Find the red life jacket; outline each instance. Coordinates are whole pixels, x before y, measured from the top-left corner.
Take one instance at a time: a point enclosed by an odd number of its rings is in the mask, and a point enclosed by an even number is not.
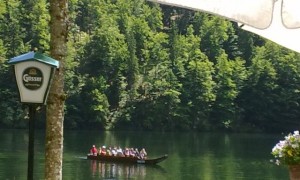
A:
[[[94,146],[91,150],[92,155],[93,154],[97,154],[97,150]]]

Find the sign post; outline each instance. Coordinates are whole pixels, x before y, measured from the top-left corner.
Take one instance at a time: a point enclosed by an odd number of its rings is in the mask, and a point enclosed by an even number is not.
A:
[[[29,135],[28,152],[28,167],[27,178],[28,180],[32,180],[33,178],[34,160],[34,142],[35,126],[35,122],[36,106],[31,104],[30,106],[29,104]]]
[[[29,107],[29,132],[28,155],[28,169],[27,180],[33,180],[34,158],[34,138],[36,109],[38,105],[46,105],[47,99],[49,92],[50,87],[54,74],[55,69],[59,68],[59,61],[56,60],[37,52],[29,52],[10,59],[8,63],[14,65],[15,75],[16,80],[19,92],[21,102],[27,104]]]

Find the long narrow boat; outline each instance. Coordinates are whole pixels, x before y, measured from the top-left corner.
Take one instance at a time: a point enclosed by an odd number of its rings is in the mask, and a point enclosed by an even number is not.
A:
[[[168,158],[168,156],[167,154],[157,158],[154,158],[140,159],[136,157],[129,157],[113,156],[97,155],[97,156],[89,154],[87,155],[87,159],[93,160],[104,161],[110,162],[123,163],[140,164],[156,164]]]

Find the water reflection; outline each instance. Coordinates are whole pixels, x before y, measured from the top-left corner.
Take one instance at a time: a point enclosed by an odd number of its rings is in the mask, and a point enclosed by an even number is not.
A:
[[[123,164],[115,163],[103,162],[91,160],[91,168],[93,176],[94,177],[102,178],[107,179],[107,178],[112,179],[118,179],[118,177],[120,177],[125,178],[123,177],[130,178],[139,177],[144,178],[146,175],[146,167],[143,165]]]
[[[91,160],[90,165],[91,163],[91,171],[93,178],[108,179],[118,179],[122,178],[129,179],[146,179],[147,172],[147,168],[149,170],[155,169],[156,170],[164,173],[165,171],[163,168],[157,165],[149,166],[144,165],[140,164],[129,164],[119,163],[103,162],[99,161]]]

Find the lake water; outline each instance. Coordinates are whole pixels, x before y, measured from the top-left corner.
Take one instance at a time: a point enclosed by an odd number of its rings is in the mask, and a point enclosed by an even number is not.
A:
[[[68,180],[111,179],[122,180],[128,179],[141,180],[288,180],[288,172],[286,167],[278,166],[270,163],[271,156],[270,152],[273,147],[283,136],[260,134],[235,134],[201,133],[168,133],[146,132],[112,132],[90,131],[64,131],[63,179]],[[28,131],[24,130],[0,130],[0,180],[19,180],[27,179],[27,161],[28,139]],[[129,147],[146,148],[149,157],[156,157],[165,154],[169,155],[168,159],[155,166],[135,165],[129,165],[109,163],[103,163],[84,159],[86,155],[93,144],[98,145]],[[35,136],[35,150],[34,179],[44,179],[44,153],[45,135],[44,131],[36,131]]]

